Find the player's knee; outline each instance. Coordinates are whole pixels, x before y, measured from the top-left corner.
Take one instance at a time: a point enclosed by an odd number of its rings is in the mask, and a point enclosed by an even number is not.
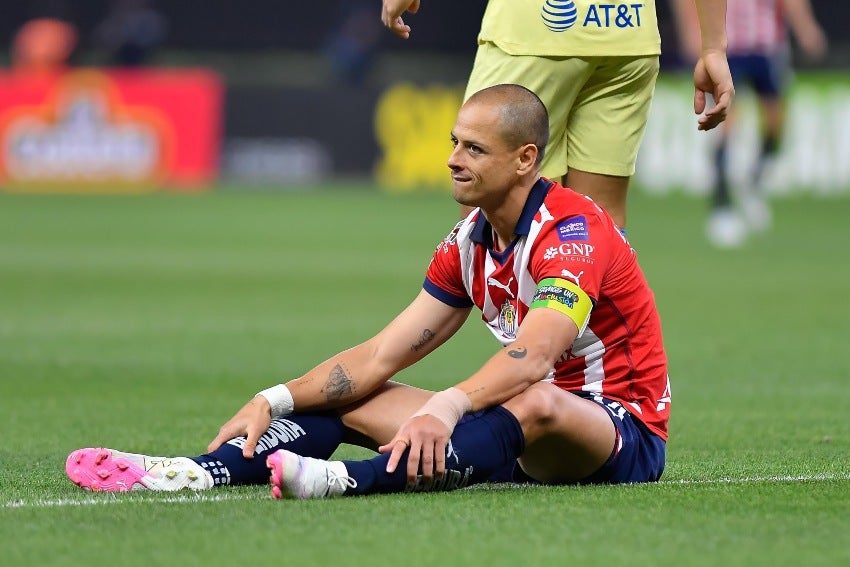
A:
[[[557,416],[557,405],[556,398],[560,391],[557,387],[547,383],[535,383],[522,393],[503,404],[518,420],[526,434],[535,431],[545,430],[551,427]]]

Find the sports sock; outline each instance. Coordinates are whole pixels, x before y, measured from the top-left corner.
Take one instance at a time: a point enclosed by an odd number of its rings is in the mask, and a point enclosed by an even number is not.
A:
[[[765,137],[762,142],[759,154],[752,173],[753,186],[753,190],[760,191],[764,172],[769,161],[778,153],[779,147],[779,139],[775,136],[770,135]]]
[[[730,207],[731,201],[727,172],[727,161],[728,148],[726,142],[720,142],[715,151],[714,167],[715,169],[715,181],[712,198],[712,207],[716,209]]]
[[[443,478],[429,487],[423,486],[420,476],[413,487],[407,487],[406,464],[409,449],[405,453],[394,473],[386,473],[386,467],[391,454],[387,453],[368,460],[358,461],[343,461],[350,476],[357,481],[357,486],[346,491],[347,495],[400,492],[437,491],[447,491],[486,481],[494,472],[504,469],[523,452],[525,441],[520,424],[511,412],[500,406],[464,417],[455,429],[446,450],[446,472]]]
[[[210,473],[216,486],[228,484],[238,485],[251,484],[264,484],[269,482],[269,471],[266,465],[266,457],[279,449],[285,449],[303,456],[324,459],[328,459],[342,442],[345,428],[340,417],[334,413],[317,413],[315,414],[294,414],[273,419],[268,430],[261,437],[255,450],[253,459],[245,459],[241,451],[247,438],[241,437],[230,440],[211,453],[191,458]]]

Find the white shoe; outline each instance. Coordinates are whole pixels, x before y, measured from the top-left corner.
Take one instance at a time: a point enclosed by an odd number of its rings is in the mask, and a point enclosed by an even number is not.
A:
[[[308,499],[333,497],[343,495],[347,488],[354,488],[358,485],[355,480],[349,476],[347,470],[341,461],[328,461],[307,457],[303,457],[292,452],[280,449],[267,458],[267,466],[271,471],[270,482],[272,486],[271,493],[275,499],[287,498]]]
[[[711,244],[719,248],[736,248],[742,245],[746,239],[747,231],[743,221],[732,209],[724,207],[713,211],[709,218],[706,229],[707,238]]]
[[[70,480],[82,488],[94,491],[121,492],[142,489],[161,491],[174,491],[183,489],[202,490],[212,488],[214,484],[212,476],[197,463],[186,457],[158,457],[129,453],[103,448],[86,448],[73,451],[66,460],[66,473]]]
[[[755,232],[763,232],[769,229],[772,223],[772,213],[767,203],[764,198],[759,196],[750,194],[742,197],[740,201],[742,211],[747,224],[750,229]]]

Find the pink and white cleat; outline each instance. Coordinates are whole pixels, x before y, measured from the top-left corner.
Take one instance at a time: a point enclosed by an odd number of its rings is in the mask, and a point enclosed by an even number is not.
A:
[[[327,461],[303,456],[281,449],[270,455],[266,462],[267,466],[271,471],[270,480],[272,497],[276,499],[286,498],[307,499],[335,497],[344,494],[347,488],[353,488],[357,487],[357,482],[349,476],[344,464],[340,461]]]
[[[174,491],[183,489],[204,490],[214,487],[212,476],[197,463],[186,457],[168,458],[129,453],[103,448],[85,448],[71,452],[66,461],[66,473],[70,480],[82,488],[93,491],[120,492],[144,489],[159,491]]]

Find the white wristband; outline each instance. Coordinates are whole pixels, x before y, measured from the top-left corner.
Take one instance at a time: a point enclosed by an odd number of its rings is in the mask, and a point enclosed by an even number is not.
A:
[[[472,405],[466,393],[456,387],[452,387],[435,394],[414,414],[414,417],[429,414],[437,418],[445,424],[449,429],[451,433],[464,414],[471,410]]]
[[[269,403],[271,407],[271,417],[276,417],[293,413],[294,409],[294,401],[290,391],[284,384],[279,384],[257,393],[255,397],[260,396],[264,397]]]

